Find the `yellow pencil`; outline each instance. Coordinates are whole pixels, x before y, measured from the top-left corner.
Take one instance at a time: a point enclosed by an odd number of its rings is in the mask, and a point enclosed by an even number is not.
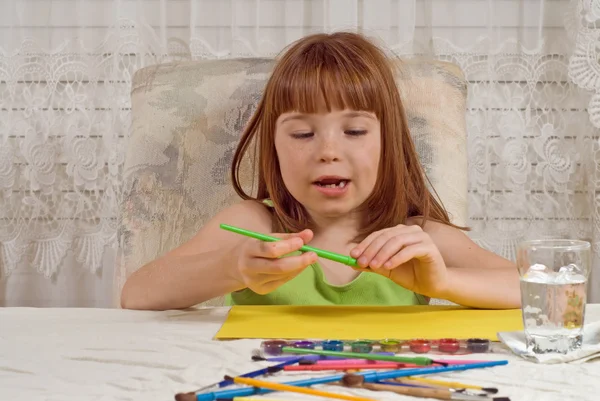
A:
[[[234,396],[233,401],[295,401],[297,400],[285,399],[265,398],[255,397],[235,397]]]
[[[449,388],[472,389],[485,391],[487,392],[494,393],[498,391],[497,389],[493,388],[489,388],[461,383],[459,382],[450,382],[439,380],[431,379],[416,377],[410,377],[401,379],[397,380],[406,382],[410,381],[417,382],[428,384],[442,386]]]
[[[376,400],[368,398],[346,395],[334,393],[308,388],[284,384],[241,377],[233,377],[233,382],[240,384],[244,384],[255,387],[269,389],[279,391],[284,391],[300,393],[310,395],[353,401],[376,401]]]

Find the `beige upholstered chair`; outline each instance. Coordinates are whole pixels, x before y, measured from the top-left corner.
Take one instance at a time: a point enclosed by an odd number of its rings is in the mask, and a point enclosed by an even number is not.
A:
[[[132,128],[125,161],[123,194],[119,223],[120,257],[116,268],[115,283],[116,306],[123,285],[128,275],[148,262],[189,239],[209,219],[220,210],[240,200],[229,183],[229,168],[238,138],[256,105],[273,65],[274,59],[258,58],[195,61],[156,65],[136,71],[132,86]],[[467,85],[460,68],[453,64],[416,59],[400,63],[398,85],[421,160],[432,183],[455,223],[463,225],[467,224],[467,166],[465,112]],[[219,305],[223,299],[215,299],[206,304]],[[245,173],[251,178],[250,162]]]

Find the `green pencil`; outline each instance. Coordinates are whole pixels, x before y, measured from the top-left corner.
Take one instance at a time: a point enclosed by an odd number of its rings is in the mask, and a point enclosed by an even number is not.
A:
[[[355,268],[359,267],[356,260],[351,257],[320,249],[305,245],[300,248],[300,251],[307,252],[314,252],[320,257],[338,262]],[[225,224],[220,224],[220,228],[233,232],[264,241],[269,242],[275,242],[280,240],[280,239],[263,234]]]
[[[404,357],[398,356],[367,353],[363,353],[343,352],[337,351],[317,350],[300,348],[290,347],[282,347],[281,350],[284,353],[305,354],[352,358],[355,359],[361,359],[385,361],[403,363],[407,363],[424,366],[430,365],[434,362],[430,359],[425,357]]]

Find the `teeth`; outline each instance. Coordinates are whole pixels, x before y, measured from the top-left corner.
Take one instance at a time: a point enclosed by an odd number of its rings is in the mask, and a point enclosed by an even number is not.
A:
[[[336,184],[318,184],[321,186],[327,188],[343,188],[346,186],[347,182],[348,181],[340,181],[340,183]]]

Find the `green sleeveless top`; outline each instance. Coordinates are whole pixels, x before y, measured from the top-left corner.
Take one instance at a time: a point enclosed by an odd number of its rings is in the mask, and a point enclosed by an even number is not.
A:
[[[417,294],[402,287],[386,277],[375,273],[367,272],[360,272],[359,276],[349,283],[344,285],[332,285],[327,282],[320,264],[315,262],[305,269],[298,275],[268,294],[260,295],[249,289],[245,289],[226,295],[226,305],[367,305],[371,306],[378,305],[393,306],[429,304],[424,296]],[[267,199],[266,204],[272,206]]]

